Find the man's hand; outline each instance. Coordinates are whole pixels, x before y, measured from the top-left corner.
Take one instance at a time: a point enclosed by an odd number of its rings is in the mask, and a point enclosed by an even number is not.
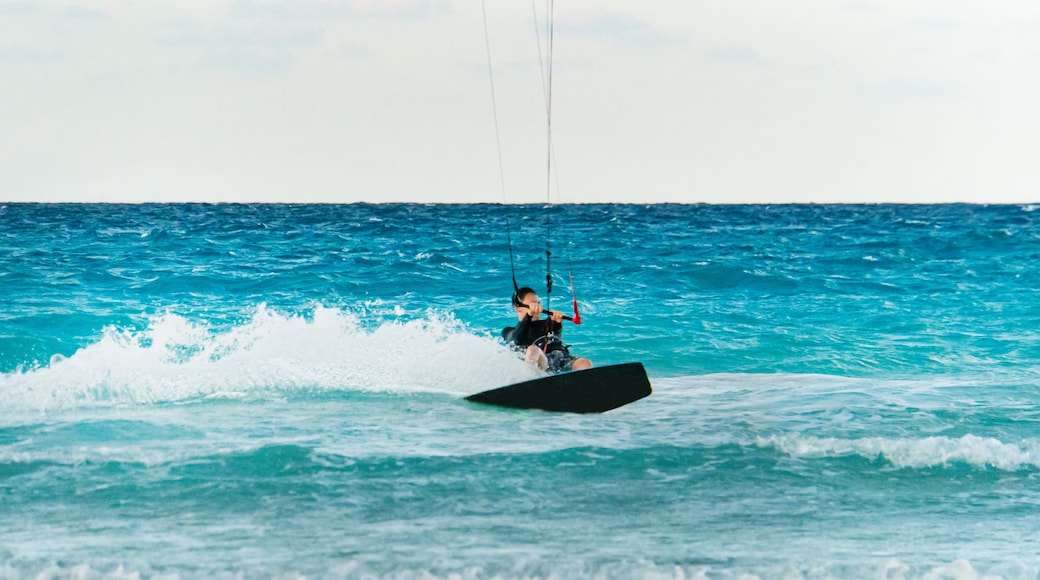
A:
[[[524,305],[528,312],[528,316],[533,320],[538,320],[543,312],[550,316],[551,320],[557,323],[562,323],[566,315],[561,311],[545,310],[544,311],[540,302],[538,302],[528,305]]]
[[[528,311],[528,315],[534,320],[538,320],[542,312],[542,306],[540,302],[537,302],[526,306]]]

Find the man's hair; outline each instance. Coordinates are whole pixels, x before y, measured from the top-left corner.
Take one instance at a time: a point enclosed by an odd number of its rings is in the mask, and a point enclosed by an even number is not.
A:
[[[518,289],[514,294],[512,299],[514,307],[519,307],[524,305],[523,300],[527,295],[536,292],[532,288],[524,286]]]

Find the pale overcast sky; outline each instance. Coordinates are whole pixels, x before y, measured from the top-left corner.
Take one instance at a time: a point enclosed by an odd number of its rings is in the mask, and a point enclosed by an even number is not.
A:
[[[500,178],[480,0],[0,0],[0,201],[113,201],[536,202],[546,200],[544,103],[533,10],[543,19],[546,1],[486,0],[504,168],[505,193]],[[553,127],[560,192],[553,202],[1040,202],[1040,2],[960,0],[688,0],[560,0],[555,3]]]

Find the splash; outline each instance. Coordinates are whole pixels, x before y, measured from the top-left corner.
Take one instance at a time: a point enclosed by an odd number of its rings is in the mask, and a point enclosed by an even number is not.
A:
[[[169,313],[153,317],[145,329],[136,331],[107,326],[100,339],[67,357],[55,356],[46,367],[0,375],[0,392],[4,392],[9,410],[27,409],[50,410],[83,407],[181,402],[209,398],[262,398],[303,391],[344,391],[423,392],[461,395],[531,377],[534,372],[497,340],[471,332],[452,316],[428,312],[423,318],[405,319],[402,315],[369,328],[354,311],[319,306],[304,314],[283,314],[261,304],[246,323],[222,329],[204,321],[194,321]]]

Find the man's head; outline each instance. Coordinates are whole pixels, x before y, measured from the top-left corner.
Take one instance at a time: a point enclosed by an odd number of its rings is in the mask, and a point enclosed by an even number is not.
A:
[[[538,297],[536,292],[530,287],[520,287],[513,296],[513,304],[515,308],[520,309],[535,303],[540,303],[540,299]]]

